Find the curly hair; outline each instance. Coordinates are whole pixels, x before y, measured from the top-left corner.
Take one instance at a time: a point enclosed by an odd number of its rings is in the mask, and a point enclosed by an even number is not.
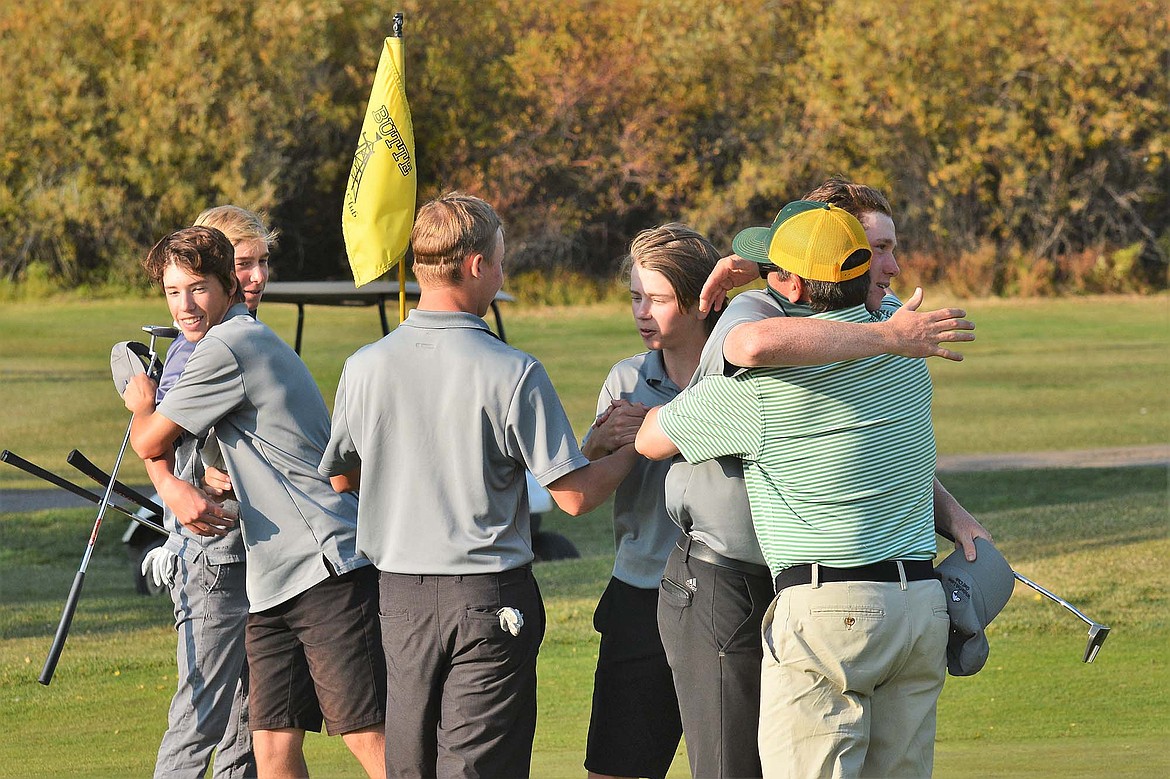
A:
[[[148,253],[141,264],[151,281],[161,287],[166,269],[173,264],[193,275],[216,278],[228,294],[239,294],[238,283],[234,274],[234,249],[231,242],[223,232],[212,227],[196,226],[174,231],[159,241]]]

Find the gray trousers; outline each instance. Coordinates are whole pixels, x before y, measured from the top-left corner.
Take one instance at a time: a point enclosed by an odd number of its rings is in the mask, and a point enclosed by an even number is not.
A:
[[[761,621],[772,597],[772,583],[767,576],[751,576],[695,559],[676,547],[668,559],[659,593],[658,619],[661,638],[674,678],[692,776],[698,779],[746,779],[763,776],[757,742],[759,720],[762,649],[760,635]]]
[[[380,617],[387,670],[386,777],[485,779],[519,779],[529,775],[536,720],[536,662],[545,627],[543,602],[529,567],[499,573],[456,576],[380,574]],[[501,627],[497,612],[506,606],[522,611],[524,624],[516,637]]]
[[[257,775],[247,714],[248,672],[245,650],[245,626],[249,606],[245,588],[245,564],[241,562],[218,565],[205,564],[206,555],[193,565],[180,558],[178,575],[171,589],[178,634],[176,657],[178,673],[177,689],[170,706],[167,729],[159,748],[154,777],[162,779],[205,776],[214,754],[214,776],[233,779]]]

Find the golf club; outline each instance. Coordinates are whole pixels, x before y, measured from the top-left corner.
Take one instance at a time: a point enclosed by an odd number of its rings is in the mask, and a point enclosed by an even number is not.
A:
[[[89,460],[79,449],[73,449],[66,458],[67,463],[103,487],[108,487],[110,479],[108,474]],[[131,501],[161,517],[163,513],[163,507],[149,497],[117,480],[114,480],[114,491],[120,496]]]
[[[1013,570],[1013,575],[1016,579],[1057,603],[1063,606],[1089,625],[1088,643],[1083,658],[1084,663],[1092,663],[1111,630],[1109,627],[1090,619],[1078,609],[1060,597]],[[936,528],[936,533],[953,542],[954,538],[951,534]]]
[[[147,366],[147,375],[157,383],[161,375],[163,364],[158,358],[154,348],[155,338],[174,339],[180,334],[178,328],[172,326],[144,325],[141,329],[150,335],[149,354],[149,362]]]
[[[17,455],[9,450],[3,450],[0,454],[0,462],[7,463],[77,496],[95,504],[101,503],[101,496],[82,487]],[[122,506],[112,503],[110,507],[141,525],[163,535],[168,535],[167,531],[156,521],[152,521],[150,517],[144,518]],[[157,516],[161,519],[161,511]]]
[[[1073,605],[1017,572],[1013,572],[1014,577],[1021,582],[1057,603],[1063,606],[1089,625],[1088,642],[1083,658],[1083,663],[1092,663],[1099,650],[1108,636],[1110,628],[1089,618]]]
[[[86,572],[96,544],[96,540],[113,492],[115,480],[130,439],[133,421],[133,416],[128,425],[111,472],[111,478],[99,503],[95,522],[78,570],[67,598],[53,642],[38,680],[43,685],[49,685],[62,652],[79,599]],[[145,326],[141,328],[150,335],[147,374],[156,380],[162,368],[155,349],[155,342],[158,337],[174,338],[177,334],[176,328],[161,326]]]

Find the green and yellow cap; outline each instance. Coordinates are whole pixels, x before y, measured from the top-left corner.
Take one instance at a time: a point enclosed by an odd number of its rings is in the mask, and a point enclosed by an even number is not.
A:
[[[806,279],[830,282],[844,282],[858,277],[867,272],[872,252],[862,226],[852,214],[836,206],[821,202],[800,200],[789,203],[781,210],[770,227],[750,227],[738,233],[732,243],[733,252],[744,258],[762,264],[772,264]],[[859,252],[864,252],[863,261],[858,265],[846,268]]]

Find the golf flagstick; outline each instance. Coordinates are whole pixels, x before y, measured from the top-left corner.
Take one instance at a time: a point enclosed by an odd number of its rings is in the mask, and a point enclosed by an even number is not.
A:
[[[100,528],[111,499],[115,480],[131,436],[133,421],[132,415],[111,472],[111,478],[100,501],[96,518],[88,543],[66,601],[53,642],[38,680],[43,685],[49,685],[63,650],[78,603],[89,563],[93,553]],[[173,337],[174,329],[155,326],[146,326],[142,329],[150,334],[148,374],[157,381],[157,373],[161,368],[155,349],[156,336]]]

